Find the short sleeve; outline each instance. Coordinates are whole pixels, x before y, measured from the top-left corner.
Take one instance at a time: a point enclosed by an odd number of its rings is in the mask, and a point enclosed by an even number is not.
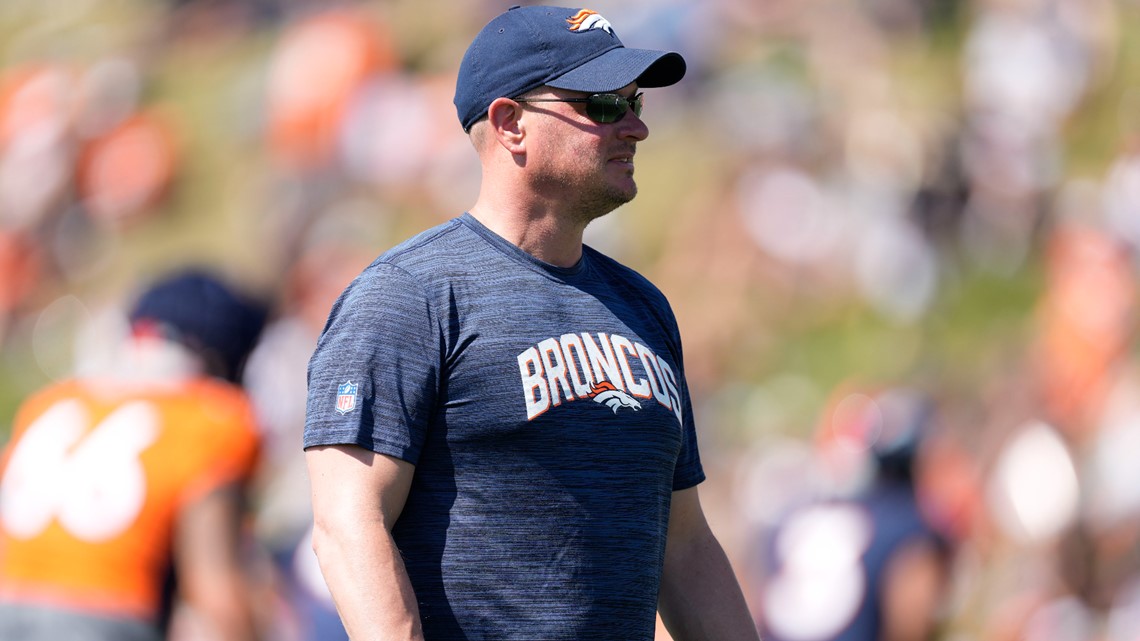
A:
[[[661,303],[667,323],[667,330],[671,339],[672,354],[677,366],[677,382],[681,399],[681,411],[680,415],[682,435],[681,448],[674,471],[673,491],[687,489],[703,482],[706,478],[700,458],[693,407],[684,367],[683,349],[679,329],[671,309],[662,295]]]
[[[700,459],[693,411],[687,383],[682,375],[680,382],[682,401],[682,444],[674,472],[673,491],[686,489],[698,485],[706,479]]]
[[[303,447],[351,444],[416,463],[423,446],[440,387],[440,330],[422,282],[398,267],[381,261],[368,268],[342,294],[336,302],[309,364],[306,422]]]

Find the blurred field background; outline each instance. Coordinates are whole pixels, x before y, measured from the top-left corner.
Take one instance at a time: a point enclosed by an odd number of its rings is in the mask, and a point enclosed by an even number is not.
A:
[[[916,386],[938,398],[962,464],[944,473],[946,527],[962,552],[953,598],[946,605],[945,639],[995,639],[1008,618],[1027,619],[1033,589],[1074,597],[1088,626],[1118,625],[1132,572],[1106,602],[1081,593],[1104,556],[1063,557],[1063,543],[1074,528],[1111,529],[1131,559],[1140,500],[1140,481],[1119,454],[1138,442],[1140,385],[1135,380],[1136,249],[1140,241],[1140,3],[1130,0],[599,1],[593,4],[629,46],[678,50],[690,62],[687,79],[675,87],[649,91],[644,117],[652,132],[637,154],[638,199],[588,229],[588,242],[646,274],[670,297],[681,325],[708,480],[703,495],[710,518],[747,582],[755,541],[780,507],[812,491],[858,482],[845,463],[830,468],[814,458],[844,403],[893,386]],[[275,301],[278,323],[251,384],[263,400],[277,471],[263,504],[290,513],[289,497],[306,496],[298,461],[304,361],[334,294],[374,256],[405,237],[461,213],[476,195],[479,168],[450,103],[459,58],[474,32],[510,3],[446,1],[325,3],[296,0],[2,0],[0,18],[0,436],[27,392],[99,360],[106,319],[141,281],[188,262],[213,264]],[[1042,425],[1063,455],[1035,457],[1005,476],[995,473],[1026,425]]]

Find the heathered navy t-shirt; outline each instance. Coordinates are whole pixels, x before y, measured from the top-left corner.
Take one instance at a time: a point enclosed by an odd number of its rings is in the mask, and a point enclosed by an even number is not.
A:
[[[411,491],[393,533],[416,593],[426,638],[432,641],[458,639],[579,640],[652,640],[671,494],[703,481],[676,323],[665,297],[642,276],[587,247],[579,264],[566,270],[540,262],[465,214],[406,241],[381,256],[352,283],[337,301],[310,364],[308,406],[304,445],[355,444],[416,465]]]

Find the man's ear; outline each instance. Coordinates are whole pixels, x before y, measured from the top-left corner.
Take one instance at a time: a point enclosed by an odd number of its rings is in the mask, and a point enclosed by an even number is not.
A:
[[[519,154],[524,152],[525,127],[522,121],[523,110],[521,104],[508,98],[501,97],[494,100],[488,107],[488,122],[492,134],[500,144],[512,154]]]

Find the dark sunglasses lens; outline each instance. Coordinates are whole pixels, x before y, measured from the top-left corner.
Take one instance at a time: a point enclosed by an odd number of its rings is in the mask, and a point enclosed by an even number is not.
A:
[[[598,123],[611,123],[619,121],[624,117],[628,109],[632,109],[639,118],[642,110],[642,98],[640,94],[628,99],[616,94],[594,94],[587,99],[587,115]]]
[[[625,101],[619,96],[612,94],[597,94],[589,96],[587,104],[587,115],[596,122],[603,123],[611,123],[616,122],[624,116],[626,108]]]

